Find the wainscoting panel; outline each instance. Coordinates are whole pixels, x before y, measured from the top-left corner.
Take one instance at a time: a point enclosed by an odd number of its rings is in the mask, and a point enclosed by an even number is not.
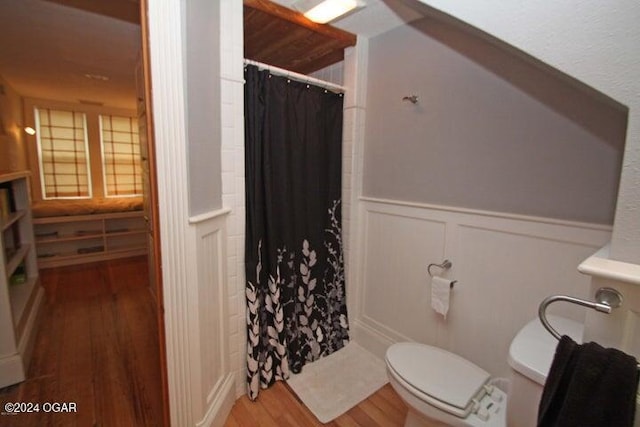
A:
[[[546,296],[559,293],[589,298],[589,278],[577,272],[577,266],[610,238],[611,227],[606,226],[436,206],[421,205],[374,199],[363,199],[364,235],[362,241],[363,271],[358,282],[360,311],[355,322],[356,336],[366,338],[359,341],[380,355],[388,344],[402,340],[410,340],[442,347],[467,358],[495,375],[508,374],[507,355],[510,342],[519,329],[537,315],[538,305]],[[440,263],[445,259],[452,260],[453,267],[441,275],[458,281],[451,293],[450,309],[446,319],[431,310],[431,283],[426,270],[428,263]],[[552,305],[551,312],[584,322],[585,309],[560,303]]]
[[[430,316],[429,308],[428,282],[424,279],[428,262],[440,263],[444,255],[445,230],[446,226],[444,222],[406,216],[400,216],[368,209],[366,223],[365,273],[362,304],[364,315],[370,317],[392,329],[399,331],[416,341],[435,341],[435,325],[428,320]]]
[[[211,392],[223,373],[226,356],[224,353],[220,354],[220,350],[226,347],[226,339],[222,338],[223,329],[222,324],[226,320],[223,315],[224,304],[220,304],[223,299],[223,282],[220,270],[225,261],[220,258],[221,230],[214,227],[199,227],[198,238],[199,246],[198,255],[200,259],[198,263],[200,271],[198,283],[199,287],[198,292],[200,301],[211,301],[218,308],[214,310],[207,309],[199,311],[200,329],[200,338],[202,358],[211,362],[202,367],[202,375],[201,380],[205,387],[204,392],[208,395],[206,403],[210,403]]]
[[[195,229],[197,266],[197,312],[193,314],[198,323],[190,326],[198,332],[198,339],[192,345],[192,388],[197,391],[193,397],[199,400],[194,403],[194,418],[200,421],[195,424],[201,426],[220,425],[234,400],[234,377],[229,366],[229,342],[227,306],[228,302],[225,284],[226,272],[226,245],[227,237],[226,226],[229,210],[223,210],[210,215],[189,219]]]

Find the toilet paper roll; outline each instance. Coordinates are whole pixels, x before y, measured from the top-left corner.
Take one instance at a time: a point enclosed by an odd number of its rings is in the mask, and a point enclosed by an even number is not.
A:
[[[442,315],[445,319],[449,309],[450,295],[450,291],[452,286],[453,280],[446,279],[438,276],[434,276],[431,281],[431,304],[433,309],[438,313]]]

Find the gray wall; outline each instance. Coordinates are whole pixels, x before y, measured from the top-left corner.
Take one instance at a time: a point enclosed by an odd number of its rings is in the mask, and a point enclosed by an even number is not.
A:
[[[363,192],[365,196],[600,223],[612,223],[626,126],[626,112],[624,107],[510,50],[447,23],[427,18],[409,26],[400,27],[370,40],[370,47]],[[417,105],[402,101],[402,97],[415,94],[420,97]]]
[[[220,147],[221,143],[220,88],[220,3],[208,0],[192,0],[183,3],[184,16],[188,25],[184,26],[186,30],[186,90],[189,174],[189,211],[191,216],[222,208],[221,188],[221,170]]]

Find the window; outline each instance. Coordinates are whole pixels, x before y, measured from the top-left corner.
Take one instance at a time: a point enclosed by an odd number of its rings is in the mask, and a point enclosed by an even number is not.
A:
[[[34,186],[32,194],[34,202],[62,199],[94,199],[98,201],[105,198],[140,197],[144,191],[142,162],[137,118],[134,110],[25,98],[25,124],[36,129],[36,136],[28,136],[27,153],[31,168],[34,173]]]
[[[142,174],[137,119],[129,117],[123,117],[107,115],[100,115],[100,126],[104,183],[104,189],[106,197],[123,196],[134,196],[142,194]]]
[[[86,127],[86,118],[84,113],[42,108],[36,108],[35,113],[37,132],[38,158],[40,166],[40,180],[44,199],[92,198]]]

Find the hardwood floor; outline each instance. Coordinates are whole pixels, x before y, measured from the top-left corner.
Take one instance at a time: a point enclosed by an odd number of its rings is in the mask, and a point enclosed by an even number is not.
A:
[[[328,426],[333,427],[399,427],[403,425],[408,408],[388,383],[366,400],[331,422],[326,424],[320,423],[314,415],[300,402],[292,391],[282,382],[278,382],[268,389],[261,390],[257,401],[251,402],[245,395],[236,401],[224,427],[253,427],[257,426],[280,427]]]
[[[41,279],[46,295],[28,378],[25,382],[0,390],[0,408],[7,402],[30,402],[42,405],[39,413],[0,416],[0,426],[22,427],[69,426],[162,426],[162,402],[156,317],[149,290],[146,257],[140,257],[92,264],[42,270]],[[261,391],[257,402],[252,402],[245,396],[236,401],[226,422],[225,427],[286,426],[299,427],[312,426],[351,427],[402,426],[408,409],[389,384],[329,424],[321,424],[284,383],[279,382],[269,389]],[[76,413],[43,413],[42,406],[45,402],[76,403]]]
[[[27,381],[0,391],[0,403],[3,407],[6,402],[31,402],[41,404],[41,412],[11,416],[0,414],[0,426],[162,426],[162,402],[157,325],[155,311],[149,290],[146,256],[91,264],[51,269],[41,271],[41,281],[47,296],[43,310]],[[43,413],[44,402],[74,402],[77,408],[77,413]]]

